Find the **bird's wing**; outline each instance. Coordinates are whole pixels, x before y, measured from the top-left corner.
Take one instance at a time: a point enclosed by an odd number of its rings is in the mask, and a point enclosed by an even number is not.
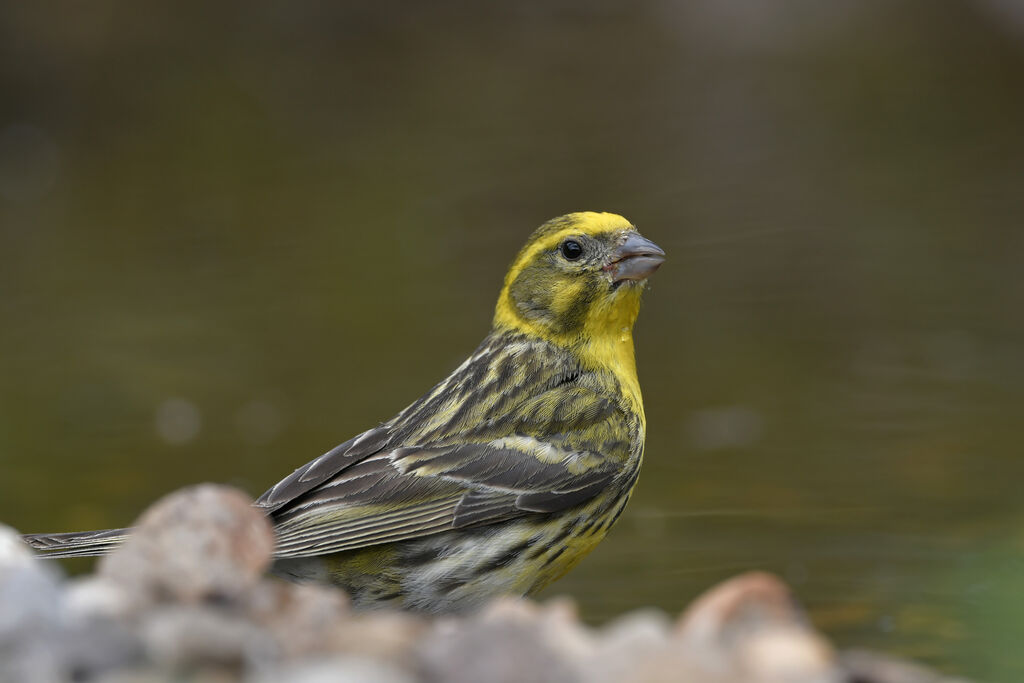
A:
[[[517,406],[512,412],[484,422],[444,442],[385,447],[352,463],[352,450],[340,451],[323,463],[326,455],[297,472],[259,499],[262,506],[273,506],[278,540],[278,557],[299,557],[331,553],[428,535],[451,529],[487,524],[531,513],[555,512],[587,501],[603,489],[621,471],[629,455],[628,420],[615,403],[601,398],[596,392],[570,383],[551,388]],[[325,471],[334,472],[310,488],[300,483]],[[283,500],[286,491],[302,488],[300,495]],[[376,437],[363,435],[366,444]]]
[[[257,499],[255,505],[270,514],[291,502],[300,496],[322,484],[343,470],[381,451],[390,441],[390,432],[386,426],[381,426],[362,433],[335,447],[299,468],[276,484]]]

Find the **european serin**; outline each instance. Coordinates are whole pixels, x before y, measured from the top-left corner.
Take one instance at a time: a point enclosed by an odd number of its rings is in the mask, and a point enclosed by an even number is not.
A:
[[[644,451],[645,418],[635,365],[632,332],[646,280],[664,261],[664,253],[618,214],[574,213],[547,222],[535,231],[508,271],[497,304],[491,331],[470,357],[420,399],[384,423],[349,440],[302,467],[263,494],[256,503],[273,519],[278,538],[274,572],[293,579],[326,581],[342,586],[359,606],[389,605],[431,612],[467,609],[499,594],[531,595],[567,572],[600,541],[622,513],[636,482]],[[104,554],[120,543],[129,530],[26,536],[26,540],[53,558]]]

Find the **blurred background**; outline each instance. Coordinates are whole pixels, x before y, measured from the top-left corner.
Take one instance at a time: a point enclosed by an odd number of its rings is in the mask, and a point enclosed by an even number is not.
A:
[[[816,623],[840,643],[916,657],[949,672],[1002,681],[1024,680],[1024,507],[1021,415],[1024,401],[1024,4],[1010,0],[778,0],[465,2],[209,3],[98,1],[0,5],[0,520],[27,532],[123,526],[156,497],[193,481],[227,481],[257,495],[293,468],[398,411],[461,361],[485,334],[504,269],[531,230],[549,217],[584,208],[622,212],[668,252],[669,260],[653,280],[635,336],[649,423],[646,463],[636,496],[617,528],[590,558],[548,593],[572,595],[595,623],[651,604],[675,613],[712,583],[753,567],[777,572],[793,585]]]

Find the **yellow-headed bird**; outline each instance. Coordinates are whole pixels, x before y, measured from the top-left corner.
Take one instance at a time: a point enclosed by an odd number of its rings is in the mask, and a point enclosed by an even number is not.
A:
[[[623,510],[635,485],[644,451],[645,419],[635,364],[632,332],[646,280],[664,261],[664,252],[618,214],[583,212],[552,219],[535,231],[508,270],[496,308],[492,329],[474,353],[445,379],[396,416],[340,445],[302,467],[263,494],[256,504],[272,518],[278,539],[274,572],[294,579],[332,582],[346,589],[357,606],[388,606],[432,612],[468,609],[498,594],[532,595],[568,571],[601,540]],[[117,546],[131,530],[26,536],[28,542],[54,558],[103,554]]]

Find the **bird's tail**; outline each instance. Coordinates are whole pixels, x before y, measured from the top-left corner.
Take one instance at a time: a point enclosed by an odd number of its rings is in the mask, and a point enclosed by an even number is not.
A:
[[[131,529],[112,529],[106,530],[50,534],[27,534],[22,537],[27,544],[38,551],[40,556],[47,558],[67,558],[96,556],[108,554],[123,543],[131,532]]]

